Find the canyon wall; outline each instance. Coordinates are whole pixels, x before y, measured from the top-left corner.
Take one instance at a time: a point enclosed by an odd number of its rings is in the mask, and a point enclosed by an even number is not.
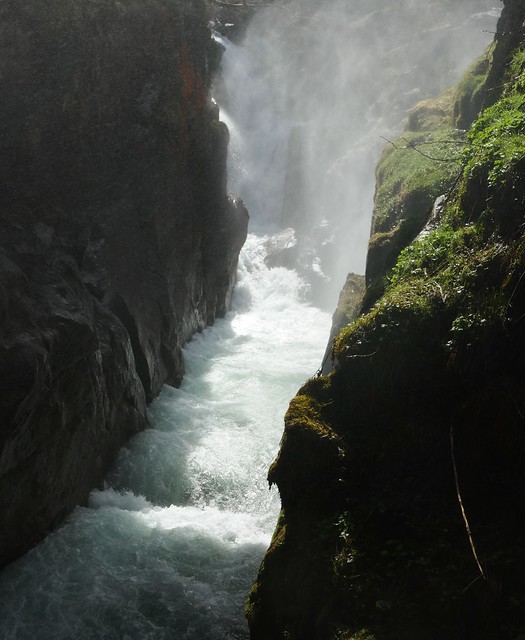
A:
[[[62,2],[55,0],[23,3],[7,0],[0,9],[2,99],[0,103],[0,314],[0,502],[1,508],[0,565],[10,562],[57,525],[76,504],[85,502],[90,490],[101,481],[119,446],[132,434],[147,425],[146,404],[157,395],[164,383],[178,385],[183,377],[182,345],[195,333],[226,312],[234,283],[238,254],[246,236],[247,214],[242,205],[227,197],[225,164],[228,134],[208,93],[221,53],[210,35],[205,2],[184,0]]]
[[[337,335],[332,352],[334,371],[308,381],[289,406],[280,451],[269,473],[269,482],[278,486],[283,507],[274,536],[246,605],[252,640],[443,640],[517,640],[525,635],[523,571],[525,414],[522,374],[525,363],[524,321],[525,101],[525,7],[520,0],[506,0],[494,43],[456,86],[437,98],[420,103],[412,110],[403,137],[386,147],[378,167],[374,217],[367,266],[367,287],[360,315]]]

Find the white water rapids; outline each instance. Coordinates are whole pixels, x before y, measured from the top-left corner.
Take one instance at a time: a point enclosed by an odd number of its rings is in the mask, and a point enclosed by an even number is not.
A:
[[[242,607],[274,527],[278,509],[278,494],[268,489],[266,471],[277,451],[286,405],[301,383],[318,368],[329,324],[326,314],[299,301],[301,284],[294,272],[279,268],[268,270],[264,265],[264,239],[251,235],[241,255],[239,284],[229,316],[193,339],[185,351],[187,372],[181,389],[166,388],[150,408],[153,428],[134,437],[122,451],[106,490],[92,493],[89,508],[77,508],[63,527],[0,575],[0,639],[5,640],[128,639],[229,640],[248,637]]]
[[[352,238],[340,233],[341,257],[346,270],[364,261],[374,183],[374,154],[360,142],[373,115],[376,147],[385,131],[382,122],[391,109],[391,100],[368,96],[370,83],[386,60],[368,66],[364,45],[374,33],[381,52],[386,37],[395,36],[404,44],[404,32],[385,23],[369,30],[367,20],[382,18],[380,10],[360,19],[361,4],[333,0],[333,10],[321,15],[281,10],[279,20],[269,18],[266,30],[252,34],[250,51],[240,51],[223,39],[222,118],[230,127],[229,190],[243,198],[251,214],[251,232],[240,257],[239,280],[230,314],[196,337],[185,349],[186,374],[180,390],[166,388],[150,408],[152,428],[138,435],[124,447],[103,491],[92,492],[89,508],[78,508],[58,531],[0,574],[0,640],[241,640],[248,636],[242,608],[274,526],[279,506],[277,491],[268,491],[266,472],[278,449],[286,406],[302,383],[319,368],[329,334],[329,315],[303,302],[304,283],[294,270],[266,267],[269,234],[279,231],[283,210],[290,114],[299,111],[305,118],[303,128],[327,144],[305,144],[305,204],[321,217],[328,213],[352,229]],[[390,73],[385,74],[395,88],[405,74]],[[277,27],[291,19],[294,38]],[[357,10],[356,24],[345,19],[349,7]],[[439,33],[455,35],[446,22],[437,26]],[[468,26],[459,31],[461,44],[470,32]],[[365,148],[364,155],[355,156],[355,146]],[[292,100],[285,91],[291,87],[297,92]],[[327,177],[327,165],[338,180]],[[397,55],[404,47],[390,47]],[[303,1],[289,5],[301,9]]]
[[[275,524],[279,506],[277,490],[268,491],[266,472],[278,449],[286,406],[301,384],[319,368],[329,329],[329,315],[302,302],[303,283],[293,270],[265,267],[267,237],[250,234],[240,256],[239,279],[230,314],[196,337],[185,349],[186,376],[180,389],[166,388],[150,408],[152,428],[138,435],[124,447],[103,491],[92,492],[89,508],[77,508],[62,527],[0,575],[0,638],[4,640],[234,640],[248,637],[242,608]],[[243,170],[239,148],[232,149],[231,171]],[[248,187],[242,195],[250,208]]]

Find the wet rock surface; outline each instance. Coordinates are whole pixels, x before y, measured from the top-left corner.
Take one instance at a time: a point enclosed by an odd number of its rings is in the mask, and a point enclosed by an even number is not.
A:
[[[0,565],[9,562],[48,532],[101,481],[118,448],[127,437],[146,426],[146,405],[165,384],[179,385],[183,374],[181,347],[195,333],[226,312],[234,283],[238,253],[246,235],[247,213],[241,205],[227,198],[225,164],[228,134],[208,96],[211,75],[221,56],[207,29],[208,15],[202,2],[73,3],[66,5],[50,0],[30,6],[8,1],[1,7],[3,100],[0,105],[0,274],[0,500],[2,514]]]

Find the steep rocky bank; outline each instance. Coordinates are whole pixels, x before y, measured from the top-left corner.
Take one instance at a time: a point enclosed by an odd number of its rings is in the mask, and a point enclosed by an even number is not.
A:
[[[165,383],[179,385],[183,374],[181,347],[193,335],[226,311],[234,283],[238,253],[246,235],[247,215],[243,207],[226,196],[225,162],[228,133],[207,93],[221,53],[209,34],[206,6],[201,1],[62,2],[50,0],[27,4],[8,0],[0,7],[2,100],[0,104],[0,272],[1,329],[0,340],[0,503],[2,510],[0,566],[22,553],[52,528],[101,481],[119,446],[127,437],[146,426],[146,405]]]
[[[367,289],[361,315],[338,334],[333,351],[335,371],[307,382],[289,407],[280,452],[269,472],[269,481],[278,485],[282,502],[281,517],[245,609],[253,640],[400,640],[517,640],[525,636],[524,537],[525,394],[523,390],[525,293],[524,274],[525,148],[525,70],[524,39],[525,7],[520,0],[506,0],[494,44],[455,89],[415,107],[404,136],[386,149],[379,166],[372,237],[367,268]],[[475,121],[465,134],[456,130]]]

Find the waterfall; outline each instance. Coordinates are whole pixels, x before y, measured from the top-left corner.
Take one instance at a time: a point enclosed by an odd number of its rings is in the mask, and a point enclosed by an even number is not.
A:
[[[364,274],[375,187],[375,167],[387,138],[393,140],[403,131],[409,110],[420,100],[437,95],[456,82],[459,76],[490,42],[501,7],[495,0],[401,0],[394,5],[387,0],[352,1],[348,0],[287,0],[258,10],[243,41],[243,56],[232,55],[236,48],[225,42],[226,95],[225,116],[242,128],[242,157],[259,183],[255,190],[248,177],[240,172],[237,193],[244,199],[249,192],[248,209],[255,218],[255,229],[261,221],[295,229],[296,247],[288,259],[310,283],[313,301],[332,312],[348,271]]]
[[[166,388],[150,407],[152,428],[134,437],[121,452],[115,469],[108,476],[106,490],[92,492],[88,508],[77,508],[62,527],[0,575],[0,635],[1,639],[149,639],[233,640],[247,637],[243,604],[275,524],[279,506],[277,491],[268,491],[266,471],[277,451],[285,408],[298,387],[319,365],[328,326],[327,315],[300,302],[301,281],[293,271],[264,266],[265,239],[252,234],[242,252],[233,309],[226,318],[193,339],[185,350],[186,376],[180,389]]]
[[[305,284],[295,271],[281,267],[268,268],[265,260],[273,244],[267,233],[276,230],[283,181],[273,180],[284,171],[277,158],[283,151],[268,144],[265,153],[242,155],[257,142],[247,134],[241,115],[222,112],[233,134],[229,161],[231,191],[238,190],[252,211],[252,230],[240,256],[238,282],[229,314],[189,342],[184,352],[186,373],[181,389],[166,388],[150,407],[151,429],[137,435],[122,450],[103,490],[92,492],[88,507],[77,508],[60,528],[0,575],[0,637],[4,640],[70,640],[74,639],[113,640],[236,640],[249,636],[242,609],[278,516],[279,500],[276,489],[269,490],[266,473],[278,449],[286,406],[302,383],[319,368],[329,329],[329,315],[304,302]],[[224,73],[228,83],[241,53],[231,46]],[[259,171],[269,188],[262,197],[256,176]],[[264,93],[264,87],[250,89]]]
[[[226,50],[220,96],[221,116],[231,131],[229,174],[230,191],[244,199],[251,214],[250,233],[239,262],[239,280],[230,313],[187,344],[184,355],[187,370],[181,389],[166,388],[149,409],[152,428],[136,436],[122,450],[103,490],[92,492],[88,507],[77,508],[62,527],[0,575],[0,637],[4,640],[125,640],[234,640],[248,637],[242,606],[270,538],[280,505],[277,493],[268,489],[265,474],[278,449],[286,406],[299,387],[319,367],[329,331],[329,315],[306,302],[309,286],[296,270],[267,264],[277,249],[294,247],[294,232],[275,236],[283,228],[284,198],[291,166],[289,142],[295,137],[307,191],[303,198],[305,218],[311,215],[322,245],[345,248],[336,254],[346,270],[363,271],[374,183],[373,168],[381,136],[406,116],[406,104],[414,102],[414,79],[406,82],[388,51],[401,55],[395,43],[407,38],[401,27],[376,29],[373,22],[390,3],[373,2],[370,11],[361,3],[327,2],[328,12],[317,12],[317,2],[302,3],[293,2],[277,16],[262,9],[257,18],[265,29],[251,29],[244,49],[222,40]],[[374,43],[381,51],[379,62],[390,75],[375,75],[366,47]],[[440,22],[420,31],[425,42],[447,30]],[[395,102],[397,112],[385,126],[385,104],[392,110],[392,87],[404,96]],[[313,253],[309,272],[324,277],[317,255]],[[371,95],[384,76],[390,81],[386,92]],[[331,216],[343,230],[333,242],[333,225],[325,223]],[[455,42],[463,47],[465,37],[458,31]],[[273,50],[278,64],[265,54]],[[294,36],[286,36],[290,23]]]

